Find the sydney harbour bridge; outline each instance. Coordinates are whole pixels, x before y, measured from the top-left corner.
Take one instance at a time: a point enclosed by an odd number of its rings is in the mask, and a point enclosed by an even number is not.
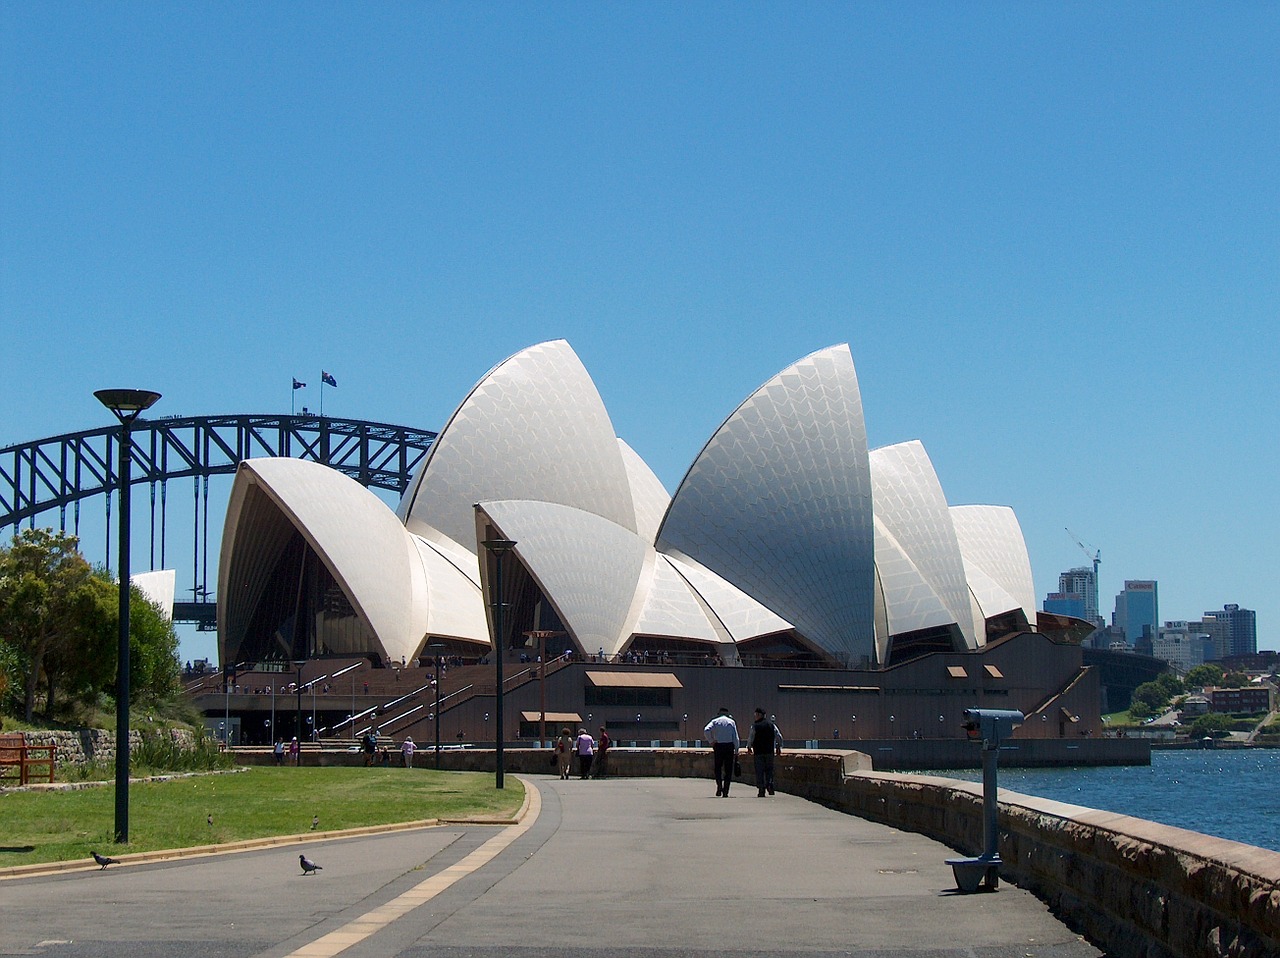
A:
[[[131,569],[177,569],[177,596],[191,601],[174,601],[174,620],[212,631],[216,626],[216,565],[230,478],[210,484],[211,477],[231,477],[242,460],[263,457],[293,457],[329,465],[372,490],[401,496],[438,434],[404,426],[303,413],[299,415],[232,415],[138,419],[131,427],[131,487],[149,487],[150,505],[136,492],[132,495]],[[99,555],[87,545],[90,538],[101,542],[103,565],[111,566],[112,505],[119,485],[117,468],[121,426],[111,425],[0,448],[0,531],[49,526],[82,537],[82,549],[91,563]],[[214,570],[209,567],[210,551],[214,556]],[[211,533],[210,500],[214,503]]]

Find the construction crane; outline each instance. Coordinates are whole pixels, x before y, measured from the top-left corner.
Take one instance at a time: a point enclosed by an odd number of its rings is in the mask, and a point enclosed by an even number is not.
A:
[[[1086,598],[1086,614],[1092,612],[1093,616],[1098,616],[1098,600],[1100,596],[1099,579],[1099,568],[1101,560],[1101,553],[1099,549],[1092,549],[1088,546],[1068,528],[1065,531],[1092,562],[1094,596],[1092,609],[1088,608],[1089,603]],[[1097,622],[1102,621],[1097,618]]]
[[[1068,528],[1065,531],[1092,562],[1095,581],[1097,583],[1098,572],[1101,560],[1101,554],[1100,550],[1092,549],[1082,541]]]

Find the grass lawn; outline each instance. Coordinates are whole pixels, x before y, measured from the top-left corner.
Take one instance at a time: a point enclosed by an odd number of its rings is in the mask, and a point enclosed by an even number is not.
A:
[[[108,854],[169,849],[309,832],[313,816],[319,819],[318,830],[323,831],[433,818],[512,815],[523,801],[523,785],[508,775],[504,791],[494,789],[493,774],[381,768],[300,768],[252,767],[242,771],[130,785],[129,844],[114,845],[114,786],[108,785],[75,791],[8,793],[0,796],[0,867],[89,857],[92,849]]]

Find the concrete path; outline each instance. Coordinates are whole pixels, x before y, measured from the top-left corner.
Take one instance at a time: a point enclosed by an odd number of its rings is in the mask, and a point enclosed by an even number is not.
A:
[[[944,846],[786,796],[758,799],[749,786],[718,799],[709,780],[619,779],[595,782],[534,777],[537,799],[520,826],[452,826],[311,843],[236,854],[0,882],[0,954],[62,956],[245,956],[315,958],[463,958],[626,955],[647,958],[694,956],[862,955],[889,958],[1097,958],[1102,954],[1054,919],[1037,899],[1006,883],[994,894],[957,895],[945,859],[955,854]],[[296,858],[301,850],[323,867],[315,876],[303,877]]]

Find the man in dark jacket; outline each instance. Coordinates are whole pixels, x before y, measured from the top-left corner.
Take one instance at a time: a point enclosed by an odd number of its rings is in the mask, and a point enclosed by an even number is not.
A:
[[[775,794],[774,784],[775,756],[780,755],[782,746],[782,737],[774,721],[768,717],[762,708],[756,708],[747,743],[747,751],[753,754],[755,778],[759,797]]]

